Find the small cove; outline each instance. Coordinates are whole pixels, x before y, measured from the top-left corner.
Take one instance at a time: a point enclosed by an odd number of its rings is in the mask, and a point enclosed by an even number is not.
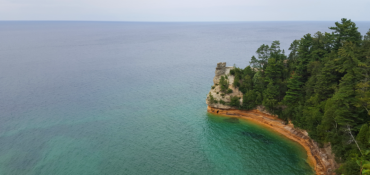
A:
[[[239,152],[239,154],[244,154],[246,160],[257,160],[251,164],[250,162],[245,162],[248,168],[245,170],[247,174],[260,173],[273,174],[274,172],[278,174],[315,174],[310,165],[306,162],[307,157],[306,152],[299,144],[286,138],[282,135],[271,130],[265,127],[245,119],[213,115],[214,114],[208,114],[210,120],[219,124],[229,128],[225,133],[231,134],[234,140],[240,139],[239,143],[243,143],[247,152]],[[278,161],[274,162],[266,161],[266,159],[273,159]],[[258,152],[249,150],[258,149]],[[263,171],[257,170],[262,167]]]

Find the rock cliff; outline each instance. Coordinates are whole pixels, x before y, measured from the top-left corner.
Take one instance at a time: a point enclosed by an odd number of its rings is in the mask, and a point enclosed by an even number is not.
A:
[[[242,103],[242,99],[243,95],[242,92],[240,92],[238,88],[236,88],[232,85],[234,81],[234,76],[230,74],[230,70],[234,68],[235,67],[226,67],[226,62],[219,62],[221,63],[217,63],[216,71],[215,72],[215,76],[213,79],[213,83],[214,83],[207,97],[206,101],[207,105],[213,107],[223,109],[235,109],[227,104],[228,103],[229,103],[232,96],[236,96],[240,98],[240,103]],[[223,75],[226,79],[227,77],[228,84],[228,88],[232,90],[232,93],[230,93],[222,92],[219,84],[221,77]],[[219,103],[212,103],[209,96],[213,96],[214,99],[218,101],[222,100],[226,103],[226,105]]]
[[[244,95],[238,89],[233,87],[232,84],[234,77],[230,75],[230,71],[234,67],[226,67],[226,63],[218,63],[216,69],[215,76],[213,80],[214,84],[210,92],[207,96],[206,102],[208,106],[207,111],[214,114],[228,116],[243,118],[262,125],[271,129],[298,143],[304,147],[307,152],[308,159],[308,163],[313,167],[317,175],[331,175],[335,174],[334,170],[338,168],[339,165],[335,162],[335,155],[332,153],[330,144],[325,144],[321,149],[318,144],[309,137],[307,132],[294,127],[294,125],[290,123],[288,124],[278,118],[270,114],[264,110],[263,106],[258,106],[257,109],[248,111],[236,109],[230,106],[226,103],[225,105],[217,103],[211,103],[210,96],[212,95],[214,99],[218,100],[223,99],[227,102],[230,102],[230,96],[236,96],[241,97]],[[221,76],[228,76],[229,84],[229,88],[233,90],[233,93],[222,96],[220,94],[220,88],[218,84]]]

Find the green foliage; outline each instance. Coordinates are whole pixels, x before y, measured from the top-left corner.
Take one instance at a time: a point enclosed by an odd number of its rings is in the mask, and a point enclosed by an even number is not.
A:
[[[269,50],[269,46],[264,44],[259,47],[256,52],[258,55],[258,59],[254,56],[252,56],[250,63],[252,66],[252,67],[261,70],[259,69],[263,69],[264,65],[267,65],[267,61],[270,55]]]
[[[333,49],[339,49],[345,41],[346,42],[352,42],[356,44],[357,45],[359,45],[361,40],[361,35],[358,31],[355,23],[350,20],[345,19],[347,18],[342,18],[341,21],[341,23],[337,22],[334,24],[337,26],[328,28],[335,31],[333,31],[333,36],[335,39],[335,45]]]
[[[230,75],[235,75],[235,70],[233,69],[230,70]]]
[[[242,109],[250,110],[255,108],[256,106],[256,98],[257,94],[252,90],[249,90],[245,95],[244,93],[243,97]]]
[[[273,84],[273,80],[271,79],[270,79],[266,89],[263,94],[264,98],[262,104],[271,112],[273,112],[275,107],[277,103],[277,98],[278,92],[277,87]]]
[[[232,89],[228,89],[226,93],[229,94],[233,92],[233,90]]]
[[[253,77],[255,73],[255,72],[253,68],[249,66],[247,66],[243,71],[243,75],[248,75],[249,77]],[[369,34],[370,36],[370,31]]]
[[[209,100],[211,104],[218,103],[218,102],[213,96],[210,92],[209,94],[208,97],[209,95]]]
[[[370,150],[366,149],[364,149],[363,148],[362,153],[360,157],[356,156],[356,162],[359,167],[360,167],[360,171],[362,175],[370,175]],[[368,137],[366,140],[368,143],[369,145],[369,142]]]
[[[228,82],[227,78],[224,78],[228,76],[221,76],[220,80],[219,81],[220,88],[222,92],[225,92],[228,88],[229,83]]]
[[[230,106],[239,107],[240,106],[240,102],[238,97],[236,96],[231,96],[230,101]]]
[[[255,95],[256,93],[255,104],[258,105],[262,104],[263,98],[261,93],[257,91],[256,90]]]
[[[291,104],[290,105],[295,103],[298,102],[302,95],[302,89],[301,87],[303,83],[300,80],[301,78],[302,77],[296,74],[293,74],[291,78],[288,81],[288,85],[287,83],[288,90],[286,93],[286,94],[284,98],[284,102],[287,104]]]
[[[307,34],[300,39],[292,42],[289,48],[290,52],[288,56],[280,48],[280,43],[276,40],[269,45],[262,44],[256,51],[257,56],[251,57],[250,66],[243,69],[235,67],[230,71],[230,75],[234,77],[233,86],[243,93],[243,101],[241,105],[238,97],[232,97],[229,105],[248,110],[253,109],[258,105],[264,105],[269,112],[277,115],[285,121],[290,120],[297,127],[307,130],[310,137],[320,144],[330,142],[333,150],[341,167],[336,170],[337,174],[357,174],[370,172],[370,165],[364,161],[370,160],[370,155],[365,154],[365,150],[370,150],[370,130],[369,126],[370,118],[370,30],[362,37],[355,23],[344,18],[340,22],[336,22],[334,27],[330,27],[332,33],[317,32],[313,35]],[[223,93],[228,93],[228,78],[222,76],[219,83]],[[350,127],[350,132],[355,139],[351,138],[347,131]],[[357,164],[358,160],[363,160],[363,164]]]
[[[262,93],[265,88],[265,83],[266,85],[263,75],[264,74],[260,71],[258,72],[254,75],[252,82],[253,80],[253,90],[257,91],[261,93]]]
[[[357,134],[356,138],[357,142],[360,146],[363,150],[364,149],[368,146],[368,139],[369,139],[368,135],[369,129],[368,124],[364,123],[366,124],[363,124],[361,128],[359,133]]]
[[[348,161],[340,166],[341,167],[337,170],[336,171],[337,174],[352,175],[359,174],[360,170],[360,168],[357,164],[355,160],[350,160]]]
[[[362,76],[360,76],[360,81],[357,83],[355,88],[356,100],[354,103],[355,106],[359,108],[364,108],[368,113],[370,116],[370,110],[369,112],[370,104],[370,89],[369,91],[370,85],[370,79],[368,71],[365,69],[367,71],[363,71],[361,72]],[[369,67],[367,66],[362,66],[367,68]]]
[[[292,62],[292,63],[296,63],[298,58],[298,50],[299,40],[294,40],[291,44],[289,48],[290,51],[291,49],[291,51],[288,57],[288,60]]]
[[[236,74],[235,78],[234,76],[233,86],[236,87],[240,87],[240,83],[239,74]]]
[[[312,34],[307,34],[302,38],[301,39],[298,48],[299,58],[297,63],[296,70],[297,74],[301,76],[303,82],[307,81],[309,74],[307,71],[307,64],[311,61],[312,53],[312,45],[313,39],[311,35]]]

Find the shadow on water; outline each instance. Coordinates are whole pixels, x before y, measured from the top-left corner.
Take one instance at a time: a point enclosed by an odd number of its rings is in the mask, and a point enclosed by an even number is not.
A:
[[[231,118],[224,119],[225,122],[232,123],[240,123],[238,118],[233,117]]]
[[[250,130],[251,129],[249,124],[246,124],[242,122],[241,121],[239,118],[233,117],[226,118],[211,114],[208,113],[207,115],[209,119],[213,122],[220,123],[218,124],[225,123],[238,124],[238,126],[234,126],[233,128],[237,130],[233,131],[235,132],[235,134],[250,138],[251,138],[265,144],[272,144],[273,142],[274,141],[262,134],[257,133],[254,129]]]
[[[272,141],[264,136],[264,135],[252,132],[244,131],[242,131],[241,134],[248,137],[261,141],[266,144],[272,144]]]

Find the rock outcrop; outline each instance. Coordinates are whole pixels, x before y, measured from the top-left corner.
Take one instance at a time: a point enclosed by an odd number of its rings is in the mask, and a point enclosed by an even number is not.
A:
[[[207,96],[206,104],[208,105],[207,112],[219,115],[237,117],[249,120],[269,128],[278,133],[279,133],[303,146],[307,152],[307,156],[308,162],[314,169],[317,175],[335,175],[334,170],[340,166],[335,162],[335,155],[332,153],[330,144],[325,144],[323,148],[320,148],[318,144],[309,137],[307,132],[303,130],[294,127],[294,125],[290,123],[288,124],[276,116],[272,115],[265,111],[263,106],[258,106],[257,109],[248,111],[236,109],[227,105],[228,104],[223,105],[218,103],[210,103],[210,94],[217,100],[222,99],[226,99],[223,101],[230,101],[230,96],[235,96],[242,97],[243,94],[236,88],[235,89],[232,85],[234,78],[231,74],[230,76],[230,70],[234,67],[226,67],[226,63],[218,63],[217,66],[215,76],[213,80],[215,87],[211,89],[210,93]],[[217,86],[221,76],[227,75],[229,80],[229,88],[233,90],[233,93],[226,95],[223,98],[220,94],[220,88]]]
[[[243,95],[242,92],[240,92],[238,88],[236,88],[232,85],[234,81],[234,76],[230,74],[230,70],[234,68],[235,67],[226,67],[226,62],[219,62],[221,63],[217,63],[216,71],[215,72],[215,76],[213,80],[214,85],[212,87],[207,97],[206,101],[207,105],[213,107],[223,109],[232,109],[234,108],[227,105],[224,105],[220,103],[212,103],[210,100],[210,95],[211,95],[218,101],[222,100],[226,102],[227,103],[229,103],[232,96],[236,96],[240,98],[240,103],[242,103],[242,99]],[[227,77],[227,80],[229,84],[228,88],[232,90],[234,92],[227,94],[229,93],[221,92],[221,88],[219,84],[219,82],[221,78],[221,76]]]

